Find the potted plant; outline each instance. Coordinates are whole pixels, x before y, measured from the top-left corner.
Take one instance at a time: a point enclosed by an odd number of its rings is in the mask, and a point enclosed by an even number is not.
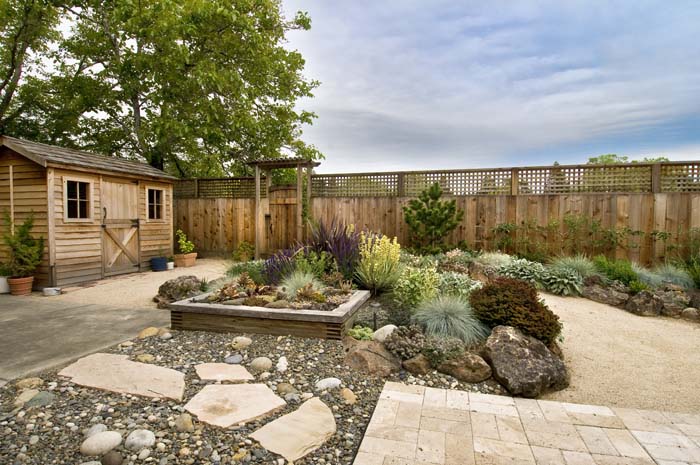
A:
[[[150,264],[152,271],[157,272],[164,271],[168,269],[167,265],[169,260],[165,256],[163,250],[161,249],[156,257],[152,257],[150,260]]]
[[[0,262],[0,294],[5,294],[10,292],[9,284],[7,280],[10,274],[8,266]]]
[[[178,240],[178,244],[179,254],[175,254],[174,258],[176,267],[190,267],[194,265],[198,254],[194,251],[195,247],[193,243],[187,239],[186,234],[182,230],[178,229],[176,233]]]
[[[173,256],[169,256],[167,260],[167,269],[169,270],[173,270],[175,267],[175,263],[174,258]]]
[[[8,266],[9,277],[8,282],[10,289],[11,295],[26,295],[31,294],[34,278],[33,273],[41,262],[44,249],[44,241],[43,237],[35,238],[30,234],[34,224],[34,218],[32,213],[19,227],[14,227],[12,219],[6,213],[5,222],[7,227],[4,237],[4,242],[8,247],[10,256]]]

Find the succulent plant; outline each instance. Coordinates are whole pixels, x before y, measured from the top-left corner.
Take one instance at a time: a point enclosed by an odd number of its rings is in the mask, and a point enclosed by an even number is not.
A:
[[[407,360],[420,354],[425,343],[426,339],[419,327],[415,326],[400,326],[388,336],[384,342],[385,347],[392,353],[403,360]]]
[[[429,337],[425,343],[422,352],[429,361],[433,367],[436,367],[446,360],[449,360],[459,356],[465,352],[466,348],[464,342],[458,338],[450,337]]]

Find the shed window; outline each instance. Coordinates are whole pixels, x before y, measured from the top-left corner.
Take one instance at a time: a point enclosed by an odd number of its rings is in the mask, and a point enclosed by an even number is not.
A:
[[[148,220],[158,220],[163,219],[163,190],[159,189],[152,189],[148,188]]]
[[[81,181],[67,180],[66,183],[66,201],[67,219],[86,219],[90,218],[90,198],[89,194],[90,190],[90,183]]]

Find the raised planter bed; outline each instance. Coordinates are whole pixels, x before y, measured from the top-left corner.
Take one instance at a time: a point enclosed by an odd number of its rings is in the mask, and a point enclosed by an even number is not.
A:
[[[195,330],[225,332],[242,332],[277,335],[289,335],[340,340],[346,330],[352,326],[357,311],[370,297],[370,291],[359,290],[354,292],[349,300],[331,311],[293,309],[289,308],[272,308],[201,302],[209,294],[204,294],[196,297],[175,302],[169,305],[171,313],[171,328],[178,330]]]

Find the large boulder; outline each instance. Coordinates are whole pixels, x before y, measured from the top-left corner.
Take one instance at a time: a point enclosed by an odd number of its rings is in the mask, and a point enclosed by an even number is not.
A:
[[[700,312],[697,308],[689,307],[688,307],[681,312],[681,317],[687,320],[694,321],[700,321]]]
[[[660,297],[649,291],[644,290],[639,292],[628,300],[624,308],[630,312],[640,316],[659,316],[664,305],[664,304]]]
[[[432,369],[430,362],[426,356],[422,354],[419,354],[409,359],[402,362],[402,367],[414,375],[424,375],[429,373]]]
[[[201,289],[202,281],[195,276],[189,275],[187,276],[181,276],[167,281],[160,286],[158,290],[158,294],[154,297],[154,301],[157,303],[159,308],[167,308],[167,304],[198,295],[202,293]]]
[[[437,368],[438,371],[452,376],[461,381],[469,383],[477,383],[485,380],[491,377],[492,371],[490,366],[485,362],[483,358],[475,354],[468,352],[464,352],[459,356],[441,363]]]
[[[564,363],[557,357],[540,341],[532,337],[525,335],[513,327],[505,326],[496,326],[487,340],[482,354],[484,358],[491,366],[494,378],[498,381],[513,395],[534,398],[547,391],[564,389],[569,383],[568,374]]]
[[[594,301],[618,307],[624,306],[630,297],[628,289],[623,285],[621,283],[615,282],[610,285],[605,285],[604,283],[591,280],[586,283],[582,290],[582,296]]]
[[[345,364],[354,369],[369,374],[374,375],[385,376],[393,372],[399,371],[401,366],[400,360],[385,348],[383,344],[375,341],[359,341],[349,348],[345,357]]]
[[[691,300],[690,296],[679,286],[671,285],[667,285],[653,292],[663,303],[661,310],[661,315],[672,317],[679,317],[684,309],[689,307]]]

